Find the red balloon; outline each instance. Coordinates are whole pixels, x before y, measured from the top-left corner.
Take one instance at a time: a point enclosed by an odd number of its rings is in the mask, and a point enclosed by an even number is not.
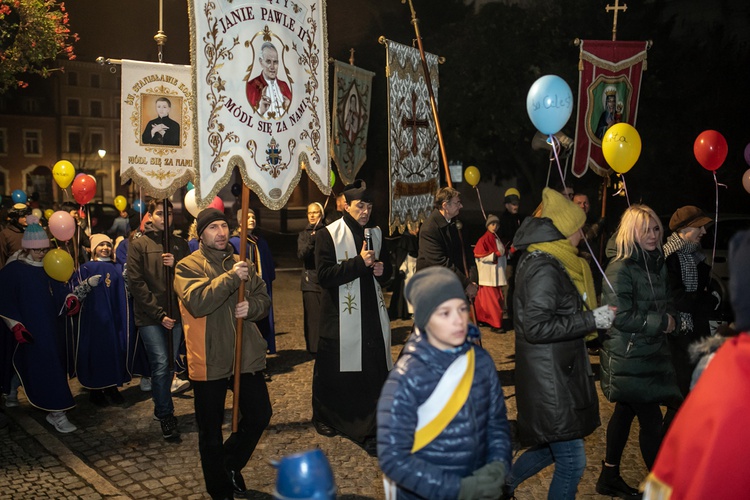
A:
[[[225,207],[223,202],[221,198],[217,196],[213,199],[213,201],[206,207],[209,208],[214,208],[222,212],[224,212]]]
[[[714,171],[720,168],[726,159],[728,152],[728,147],[727,142],[722,134],[714,130],[706,130],[699,135],[694,144],[694,154],[698,162],[707,170]]]
[[[78,175],[73,182],[71,189],[74,199],[81,205],[85,205],[93,199],[96,193],[96,181],[93,177],[86,175]]]

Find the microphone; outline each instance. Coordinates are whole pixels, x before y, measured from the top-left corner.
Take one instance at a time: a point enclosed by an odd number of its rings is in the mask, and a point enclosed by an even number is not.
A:
[[[364,231],[364,237],[366,244],[366,250],[374,250],[374,248],[370,228],[365,228]]]

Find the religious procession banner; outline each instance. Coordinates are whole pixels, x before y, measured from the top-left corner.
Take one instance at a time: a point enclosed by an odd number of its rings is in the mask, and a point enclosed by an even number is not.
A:
[[[325,1],[308,0],[190,0],[191,47],[196,101],[196,199],[199,207],[205,207],[231,178],[234,166],[238,166],[244,181],[267,207],[278,211],[285,205],[305,169],[324,194],[330,194],[327,118],[327,51]]]
[[[121,181],[132,180],[149,196],[159,199],[167,198],[193,178],[194,171],[193,128],[194,123],[192,108],[193,95],[190,66],[122,60],[121,117]]]
[[[590,167],[597,175],[606,176],[610,170],[604,159],[601,148],[601,142],[608,128],[615,123],[623,122],[635,126],[636,122],[642,75],[642,71],[646,69],[647,50],[650,42],[642,41],[597,41],[585,40],[580,42],[580,55],[579,68],[580,74],[578,108],[572,172],[577,177],[582,177]]]
[[[338,166],[339,175],[344,184],[350,184],[355,180],[358,172],[365,161],[370,110],[372,79],[375,73],[338,61],[334,61],[334,94],[333,98],[334,106],[332,120],[332,132],[331,155],[334,162]]]
[[[414,229],[428,216],[432,209],[434,196],[439,187],[440,160],[437,133],[431,110],[430,101],[419,53],[417,49],[393,41],[385,40],[387,57],[386,74],[388,81],[390,191],[391,195],[389,225],[391,235],[396,231],[404,232],[405,228]],[[433,54],[425,53],[434,94],[437,101],[438,81],[438,57]]]

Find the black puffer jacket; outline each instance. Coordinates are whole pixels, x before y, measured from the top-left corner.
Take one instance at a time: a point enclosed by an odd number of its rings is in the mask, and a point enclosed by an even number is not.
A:
[[[514,303],[514,319],[516,339],[516,381],[519,436],[523,445],[530,445],[582,438],[590,434],[600,425],[599,409],[594,378],[583,337],[596,329],[593,312],[584,309],[583,300],[561,263],[551,255],[539,250],[523,255],[517,269]],[[565,238],[547,218],[526,218],[512,242],[517,249],[526,249],[530,244],[560,240]]]
[[[668,325],[668,316],[677,317],[677,313],[672,303],[664,257],[659,250],[644,251],[638,245],[636,250],[629,258],[611,261],[606,270],[606,275],[614,290],[605,287],[602,297],[602,303],[617,306],[617,313],[612,326],[603,337],[601,356],[601,386],[603,394],[612,402],[678,404],[681,397],[678,390],[674,368],[665,331]],[[614,257],[616,250],[610,245],[607,250],[609,256]]]

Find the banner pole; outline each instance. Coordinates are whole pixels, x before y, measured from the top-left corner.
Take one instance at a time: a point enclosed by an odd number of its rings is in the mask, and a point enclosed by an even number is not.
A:
[[[174,267],[164,266],[165,289],[167,298],[166,307],[166,314],[170,319],[174,319],[175,315],[172,306],[173,286],[173,273]],[[170,233],[169,214],[169,202],[168,198],[163,198],[162,203],[164,226],[162,238],[163,253],[171,253],[169,231]],[[168,371],[173,375],[175,361],[173,335],[173,330],[167,330]],[[176,266],[176,259],[172,266]]]
[[[411,23],[414,27],[419,52],[425,77],[425,81],[429,96],[432,113],[435,121],[436,130],[447,183],[449,187],[453,187],[452,181],[449,168],[447,156],[439,119],[436,100],[434,95],[429,68],[427,63],[420,32],[419,24],[413,4],[412,0],[408,0],[411,13]],[[402,0],[402,4],[407,2],[407,0]]]
[[[233,394],[232,421],[232,433],[238,433],[240,380],[242,364],[242,358],[243,318],[236,318],[236,335],[235,348],[234,371]],[[249,209],[250,193],[250,189],[243,181],[240,220],[240,247],[239,249],[240,261],[246,260],[247,250],[247,218]],[[238,303],[243,302],[245,293],[245,281],[241,281],[238,293]]]

